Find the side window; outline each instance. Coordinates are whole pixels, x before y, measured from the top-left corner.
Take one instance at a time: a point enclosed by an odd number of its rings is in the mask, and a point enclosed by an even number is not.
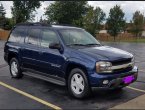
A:
[[[59,43],[59,40],[56,33],[54,31],[50,30],[46,29],[48,30],[42,30],[41,41],[41,46],[44,47],[49,47],[49,44],[55,42],[55,43]]]
[[[23,43],[24,41],[24,39],[27,35],[27,30],[24,28],[20,28],[18,27],[16,28],[12,31],[8,40],[8,41],[15,42]]]
[[[25,29],[23,28],[19,30],[19,34],[21,37],[19,42],[22,43],[24,43],[24,39],[26,38],[28,29],[26,27]]]
[[[38,40],[40,33],[40,29],[37,29],[33,28],[35,29],[30,29],[29,34],[28,41],[26,42],[30,44],[37,45],[38,44]]]

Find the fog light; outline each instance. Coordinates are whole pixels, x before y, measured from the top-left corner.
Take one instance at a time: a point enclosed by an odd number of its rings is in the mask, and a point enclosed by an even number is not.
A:
[[[108,80],[104,80],[103,83],[104,84],[108,84],[110,82]]]

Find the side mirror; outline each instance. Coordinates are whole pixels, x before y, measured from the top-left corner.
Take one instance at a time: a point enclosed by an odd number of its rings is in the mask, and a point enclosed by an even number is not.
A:
[[[61,45],[58,43],[50,43],[49,46],[50,49],[56,49],[60,50],[61,49]]]

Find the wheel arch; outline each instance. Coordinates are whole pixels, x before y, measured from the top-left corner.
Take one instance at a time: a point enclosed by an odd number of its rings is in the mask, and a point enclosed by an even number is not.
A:
[[[84,65],[72,62],[68,64],[67,64],[65,72],[65,78],[67,82],[68,78],[68,77],[72,69],[77,68],[81,69],[82,70],[83,70],[87,77],[88,75],[87,69]],[[89,81],[89,78],[88,79]]]
[[[17,58],[18,60],[18,54],[15,52],[9,52],[8,57],[8,64],[9,64],[11,59],[13,58]]]

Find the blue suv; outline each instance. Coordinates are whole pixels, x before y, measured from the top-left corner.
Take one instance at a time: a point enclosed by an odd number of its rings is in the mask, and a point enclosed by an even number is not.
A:
[[[61,85],[65,85],[68,89],[69,93],[73,96],[77,98],[83,98],[90,95],[92,88],[111,89],[119,89],[124,87],[134,82],[137,78],[138,72],[138,68],[134,64],[134,58],[132,54],[122,50],[115,48],[101,45],[93,36],[81,28],[68,26],[56,25],[52,25],[41,23],[20,23],[15,26],[12,30],[6,43],[5,44],[4,53],[5,51],[4,57],[5,61],[9,64],[11,76],[14,78],[22,78],[23,74],[27,75],[48,81],[57,84]]]

